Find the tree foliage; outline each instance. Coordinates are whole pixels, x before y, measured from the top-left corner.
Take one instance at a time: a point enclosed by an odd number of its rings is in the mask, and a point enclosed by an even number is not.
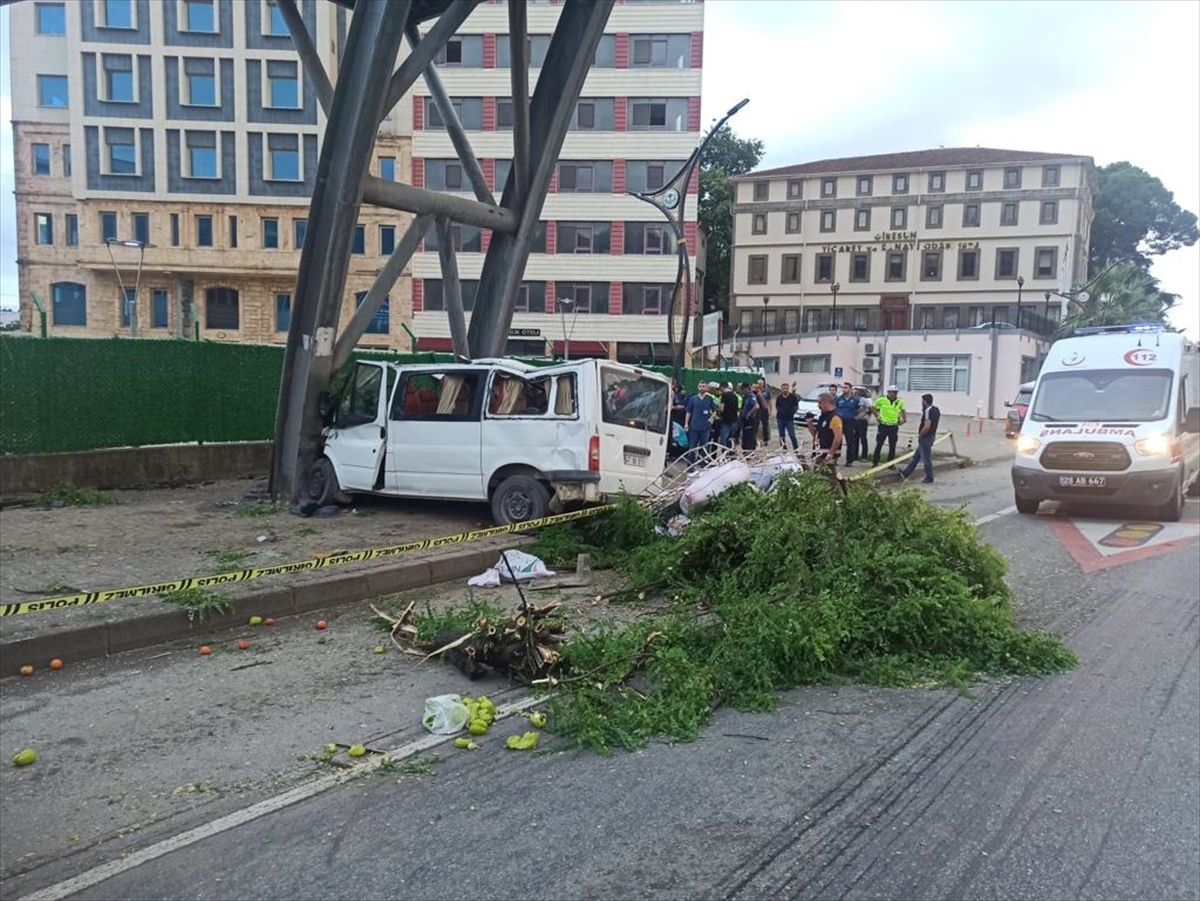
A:
[[[708,232],[704,298],[704,311],[727,310],[730,281],[734,190],[733,178],[748,173],[758,166],[764,151],[762,140],[738,138],[729,126],[725,125],[715,133],[701,156],[699,219]]]
[[[1095,216],[1091,232],[1090,253],[1090,272],[1094,277],[1112,262],[1127,261],[1147,271],[1152,257],[1195,244],[1200,238],[1196,214],[1183,209],[1175,202],[1173,194],[1159,179],[1126,161],[1113,163],[1097,169],[1098,189],[1094,204]]]
[[[1119,325],[1134,322],[1166,322],[1168,312],[1177,300],[1177,296],[1160,290],[1157,279],[1134,263],[1125,262],[1113,265],[1092,282],[1088,290],[1089,297],[1085,304],[1073,300],[1070,312],[1061,323],[1061,335],[1070,335],[1078,328],[1086,326]]]

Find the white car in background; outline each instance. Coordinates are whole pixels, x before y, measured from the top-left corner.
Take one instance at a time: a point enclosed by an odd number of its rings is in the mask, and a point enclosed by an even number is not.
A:
[[[799,424],[803,423],[807,415],[820,416],[820,410],[817,400],[820,394],[829,391],[829,383],[823,383],[818,385],[801,397],[794,421]],[[857,390],[864,392],[865,398],[869,403],[873,402],[875,395],[872,389],[861,386],[855,386]]]

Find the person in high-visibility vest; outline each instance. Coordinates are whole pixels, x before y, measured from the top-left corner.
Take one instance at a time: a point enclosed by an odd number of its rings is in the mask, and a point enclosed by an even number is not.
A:
[[[882,447],[885,441],[888,443],[888,462],[894,461],[899,427],[907,422],[904,401],[898,397],[898,385],[888,385],[885,397],[877,398],[871,413],[877,417],[879,423],[873,457],[873,467],[879,466]]]

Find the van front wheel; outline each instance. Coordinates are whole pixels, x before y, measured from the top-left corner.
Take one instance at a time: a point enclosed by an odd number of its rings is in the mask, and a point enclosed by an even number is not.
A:
[[[1154,508],[1154,519],[1164,522],[1177,522],[1181,519],[1183,508],[1183,490],[1182,485],[1177,485],[1174,490],[1172,498],[1163,504]]]
[[[499,524],[506,525],[524,522],[546,516],[549,508],[550,494],[544,485],[531,477],[518,475],[507,478],[495,489],[491,499],[491,507],[494,520]]]
[[[324,456],[317,459],[310,467],[306,475],[302,497],[305,502],[322,506],[327,506],[337,503],[341,498],[340,488],[332,462]]]

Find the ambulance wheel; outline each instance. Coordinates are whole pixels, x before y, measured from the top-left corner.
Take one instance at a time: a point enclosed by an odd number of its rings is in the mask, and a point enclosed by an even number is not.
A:
[[[303,496],[305,502],[319,506],[325,506],[336,504],[342,496],[335,471],[330,460],[326,457],[320,457],[310,467],[305,477]]]
[[[1177,522],[1181,519],[1183,508],[1183,490],[1181,485],[1176,484],[1171,498],[1163,504],[1154,508],[1153,519],[1164,522]]]
[[[1015,504],[1017,511],[1021,514],[1033,515],[1037,513],[1040,505],[1040,501],[1036,499],[1025,499],[1019,496],[1015,496]]]
[[[544,484],[528,476],[516,475],[505,479],[495,490],[491,499],[491,506],[493,518],[498,524],[505,525],[524,522],[546,516],[549,508],[550,493]]]

